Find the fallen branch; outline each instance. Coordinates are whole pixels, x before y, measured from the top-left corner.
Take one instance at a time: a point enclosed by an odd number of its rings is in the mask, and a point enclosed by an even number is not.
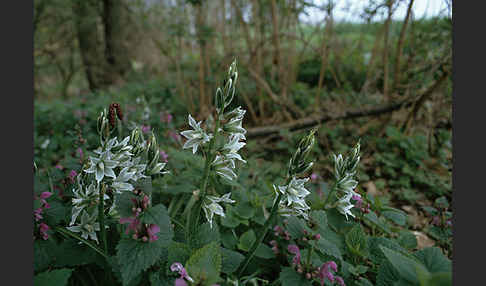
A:
[[[270,135],[273,134],[277,134],[284,129],[291,131],[308,128],[326,122],[334,120],[339,120],[356,118],[370,116],[375,116],[395,111],[403,107],[408,107],[412,105],[413,101],[405,100],[398,103],[387,105],[386,106],[368,110],[352,111],[348,111],[338,115],[314,115],[279,125],[257,127],[248,129],[246,136],[248,138],[252,138]]]

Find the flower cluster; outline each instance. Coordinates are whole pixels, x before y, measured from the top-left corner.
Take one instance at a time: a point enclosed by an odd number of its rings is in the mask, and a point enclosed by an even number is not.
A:
[[[355,217],[355,216],[351,211],[351,209],[356,206],[351,202],[351,199],[357,200],[360,195],[354,191],[357,186],[358,182],[356,179],[356,171],[360,158],[359,154],[360,150],[360,144],[359,141],[352,150],[351,156],[343,158],[343,157],[340,153],[337,157],[334,153],[333,156],[335,166],[336,189],[338,192],[338,200],[336,204],[337,210],[344,215],[348,220],[348,215]]]
[[[206,198],[208,202],[203,204],[203,209],[205,213],[207,219],[212,229],[212,225],[214,214],[224,217],[225,217],[224,209],[223,208],[219,203],[234,203],[235,201],[230,199],[229,196],[230,198],[231,193],[227,193],[221,197],[211,196],[209,196]]]
[[[181,135],[188,139],[183,146],[183,149],[192,148],[193,154],[197,152],[199,145],[203,145],[208,142],[213,136],[211,133],[207,134],[205,130],[200,126],[203,121],[197,122],[189,113],[188,118],[189,125],[194,129],[192,130],[181,131]]]
[[[331,272],[337,272],[337,264],[333,261],[329,261],[324,263],[319,268],[319,275],[321,286],[323,286],[326,279],[327,279],[331,282],[337,281],[336,282],[337,284],[341,286],[345,286],[345,284],[343,278],[339,276],[333,276],[335,275]]]
[[[137,127],[133,129],[130,135],[119,141],[117,137],[110,138],[110,134],[117,124],[113,124],[114,112],[108,113],[103,109],[98,119],[97,126],[100,137],[100,146],[93,151],[94,155],[89,157],[89,162],[84,166],[82,171],[76,176],[76,186],[73,190],[72,209],[72,215],[69,229],[75,232],[81,232],[83,236],[97,241],[96,232],[100,228],[96,224],[98,205],[102,194],[104,206],[108,208],[111,215],[116,213],[114,200],[107,195],[107,191],[118,194],[133,191],[139,181],[152,175],[168,173],[164,169],[166,162],[159,162],[160,153],[156,138],[153,131],[147,140],[144,139],[143,132]],[[81,222],[75,225],[81,214]]]
[[[316,130],[314,128],[306,137],[302,138],[296,151],[291,159],[290,159],[288,171],[288,176],[290,180],[287,185],[279,186],[273,186],[277,196],[282,194],[283,198],[279,203],[279,213],[284,216],[291,216],[289,215],[301,216],[307,220],[308,218],[308,212],[310,208],[305,201],[305,197],[311,193],[303,185],[311,179],[309,177],[297,180],[297,176],[301,175],[311,169],[313,162],[308,162],[307,158],[315,141],[314,134]]]
[[[35,196],[35,199],[39,199],[40,203],[41,203],[40,207],[34,210],[34,218],[35,222],[38,222],[43,219],[43,215],[42,214],[44,209],[48,209],[51,207],[50,206],[46,199],[48,199],[53,194],[50,192],[42,192],[39,197]],[[46,223],[42,222],[40,222],[38,226],[39,230],[39,233],[42,238],[42,239],[47,240],[49,236],[47,232],[50,228]]]

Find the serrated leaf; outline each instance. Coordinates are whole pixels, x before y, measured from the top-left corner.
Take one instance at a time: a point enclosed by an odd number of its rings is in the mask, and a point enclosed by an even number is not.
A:
[[[365,258],[369,255],[369,251],[366,236],[360,224],[355,224],[351,230],[345,235],[345,241],[347,246],[351,253],[358,255]]]
[[[452,280],[452,272],[439,272],[437,273],[431,274],[429,278],[426,283],[427,286],[446,286],[453,285]]]
[[[452,272],[452,267],[451,262],[442,252],[439,248],[435,247],[428,247],[414,253],[414,256],[420,261],[421,261],[430,273],[445,272]]]
[[[304,236],[304,232],[303,232],[306,227],[305,222],[301,219],[293,216],[289,216],[291,217],[288,217],[288,223],[286,226],[286,228],[293,240],[294,239],[299,239],[303,237]]]
[[[341,252],[337,246],[323,237],[322,237],[317,241],[316,246],[317,248],[321,253],[329,255],[334,257],[342,261],[342,257]]]
[[[380,264],[378,267],[378,273],[376,279],[376,286],[385,286],[394,285],[394,283],[400,280],[400,274],[386,258],[384,258],[384,259]]]
[[[162,253],[162,246],[157,241],[153,242],[146,242],[136,241],[130,238],[120,240],[116,248],[117,250],[117,259],[120,266],[120,270],[123,281],[123,285],[128,285],[135,277],[158,261]]]
[[[426,273],[428,272],[424,266],[417,260],[417,261],[398,252],[390,249],[380,245],[380,248],[383,252],[385,256],[388,260],[399,273],[400,277],[404,278],[406,280],[411,283],[418,284],[419,282],[416,268],[420,268],[420,271]]]
[[[331,209],[326,212],[328,223],[328,224],[332,229],[338,233],[339,233],[343,234],[347,232],[353,227],[354,223],[350,220],[346,220],[345,216],[335,209]]]
[[[50,271],[43,272],[39,274],[34,276],[34,285],[39,286],[48,286],[52,285],[61,286],[67,285],[68,280],[73,270],[64,268],[65,269],[58,269]]]
[[[174,262],[178,262],[182,264],[183,264],[190,258],[191,252],[191,248],[187,245],[183,243],[177,242],[171,242],[171,243],[168,248],[168,252],[167,267],[168,269]]]
[[[316,211],[312,211],[310,214],[311,221],[316,225],[318,229],[323,229],[327,227],[328,226],[328,222],[326,212],[322,210],[318,210]]]
[[[405,251],[405,249],[398,244],[398,243],[390,239],[382,237],[370,237],[368,240],[370,255],[369,257],[372,262],[376,264],[381,264],[381,261],[386,258],[383,253],[380,247],[381,245],[385,246],[390,249],[392,249],[398,251]]]
[[[45,219],[47,224],[51,226],[55,226],[60,224],[61,222],[66,221],[66,216],[68,212],[68,208],[59,201],[57,200],[52,200],[50,201],[49,202],[50,208],[46,210],[45,211]]]
[[[304,279],[306,278],[295,271],[295,270],[290,267],[284,267],[280,273],[279,278],[281,282],[282,286],[311,286],[312,282],[310,280]]]
[[[133,203],[130,199],[137,197],[131,192],[123,192],[120,194],[115,194],[115,204],[117,212],[120,214],[120,217],[129,217],[133,216],[133,210],[132,212]]]
[[[219,229],[218,225],[214,223],[212,228],[211,228],[209,223],[207,222],[198,227],[197,234],[198,235],[192,236],[191,246],[196,249],[198,249],[205,245],[209,244],[209,243],[214,241],[219,243],[221,241]]]
[[[194,279],[194,284],[197,284],[203,281],[203,285],[211,285],[218,282],[220,279],[219,275],[221,270],[222,261],[222,257],[220,248],[219,243],[213,242],[203,247],[195,252],[190,258],[186,264],[186,269],[191,277]]]
[[[142,178],[138,180],[136,185],[133,187],[138,188],[140,188],[143,192],[144,193],[150,196],[152,193],[152,189],[153,189],[152,185],[152,181],[151,177],[146,177],[148,178]]]
[[[222,268],[221,270],[223,273],[230,274],[237,270],[237,269],[245,257],[241,254],[238,252],[230,250],[225,248],[221,248],[222,260]]]
[[[376,214],[372,211],[370,211],[370,212],[364,215],[364,217],[366,220],[368,222],[377,227],[382,231],[390,235],[392,234],[392,233],[387,225],[386,226],[383,222],[379,220]]]
[[[173,278],[170,278],[166,277],[165,272],[161,270],[158,270],[160,271],[150,273],[149,277],[149,281],[151,286],[173,286],[174,284]]]

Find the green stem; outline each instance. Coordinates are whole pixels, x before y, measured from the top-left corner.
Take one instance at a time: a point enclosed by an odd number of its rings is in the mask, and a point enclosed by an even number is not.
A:
[[[266,221],[265,222],[263,226],[260,234],[253,244],[249,251],[249,253],[245,258],[245,259],[242,263],[237,276],[240,277],[253,257],[258,247],[263,240],[268,230],[268,228],[271,222],[277,213],[278,207],[283,195],[282,193],[279,193],[272,207],[270,215]],[[289,182],[289,179],[288,179],[286,184],[290,183]]]
[[[108,257],[103,251],[93,244],[85,239],[77,235],[70,231],[66,230],[62,227],[57,227],[54,229],[67,237],[68,235],[84,243],[101,255],[106,259],[108,259]]]
[[[98,213],[98,218],[100,225],[100,232],[102,243],[103,241],[105,255],[106,254],[108,254],[108,248],[107,243],[105,226],[104,215],[104,196],[106,187],[103,183],[102,186],[99,196]]]
[[[313,245],[312,243],[310,248],[308,248],[308,255],[306,261],[306,265],[310,270],[310,265],[311,267],[310,262],[311,256],[313,252],[314,248],[314,243]]]
[[[208,180],[209,182],[210,167],[211,163],[214,159],[214,155],[212,151],[214,145],[217,137],[220,122],[218,117],[215,123],[214,134],[209,143],[203,175],[203,180],[200,189],[199,200],[196,202],[195,207],[191,212],[186,226],[186,237],[190,237],[190,235],[195,235],[197,228],[203,203],[207,192]]]

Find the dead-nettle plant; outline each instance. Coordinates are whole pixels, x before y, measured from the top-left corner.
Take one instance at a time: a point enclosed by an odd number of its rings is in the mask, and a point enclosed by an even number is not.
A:
[[[159,148],[156,138],[153,132],[146,141],[138,126],[132,130],[130,135],[120,140],[116,137],[110,136],[117,127],[118,121],[124,118],[119,104],[113,103],[108,110],[103,110],[100,114],[97,121],[97,131],[99,135],[100,146],[93,151],[94,156],[90,156],[89,161],[83,168],[76,177],[73,191],[71,220],[67,229],[72,233],[79,234],[83,240],[94,240],[98,245],[100,233],[105,253],[108,249],[106,235],[107,226],[105,222],[107,218],[119,219],[120,223],[130,223],[128,230],[134,230],[133,238],[146,242],[151,242],[157,239],[156,233],[160,231],[159,225],[151,224],[142,224],[139,217],[150,205],[150,194],[143,194],[137,187],[142,181],[155,175],[168,173],[164,168],[166,163],[159,162]],[[114,197],[123,193],[132,193],[136,196],[132,198],[133,206],[133,217],[121,217],[117,210],[117,201]]]

